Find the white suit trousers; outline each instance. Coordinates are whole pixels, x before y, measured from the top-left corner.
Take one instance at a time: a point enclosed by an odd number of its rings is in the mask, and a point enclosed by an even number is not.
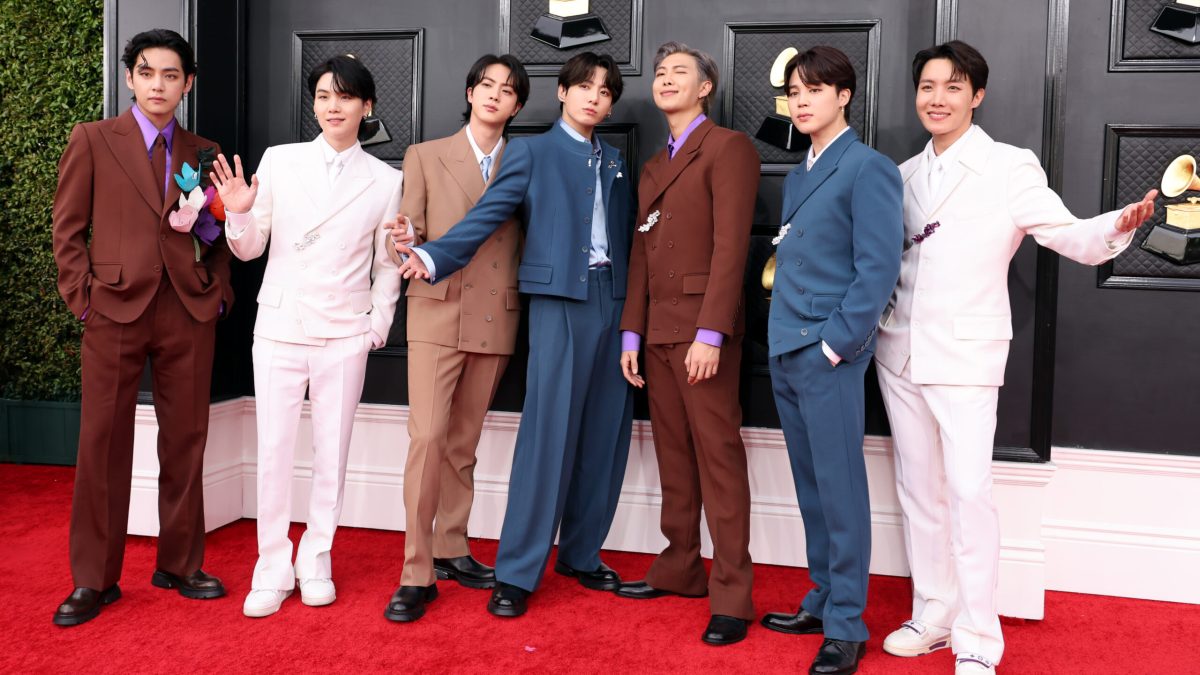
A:
[[[252,589],[292,590],[296,579],[332,578],[330,551],[342,507],[347,455],[356,411],[363,387],[370,340],[369,333],[345,338],[327,339],[324,346],[303,345],[255,337],[252,353],[254,373],[258,439],[257,524],[259,555],[252,579]],[[306,389],[311,403],[313,453],[307,527],[297,549],[294,569],[292,563],[292,543],[288,535],[292,509],[293,464],[299,423]]]
[[[896,481],[903,517],[906,548],[914,587],[913,618],[932,626],[950,628],[953,652],[978,654],[998,664],[1003,652],[1003,641],[996,603],[1000,542],[998,513],[993,501],[991,468],[996,422],[998,386],[926,385],[912,383],[908,366],[899,376],[877,362],[877,372],[893,436]]]

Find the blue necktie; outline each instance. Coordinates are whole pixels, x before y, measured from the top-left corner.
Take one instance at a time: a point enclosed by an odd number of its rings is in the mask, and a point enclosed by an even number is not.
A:
[[[489,154],[482,159],[480,166],[483,179],[486,184],[490,178],[490,171],[493,159]]]

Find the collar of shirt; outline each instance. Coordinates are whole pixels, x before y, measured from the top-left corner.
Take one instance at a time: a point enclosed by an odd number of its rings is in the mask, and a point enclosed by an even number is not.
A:
[[[948,148],[943,151],[940,155],[935,153],[932,139],[928,141],[923,153],[924,170],[927,175],[936,169],[943,171],[952,166],[962,152],[965,142],[974,132],[977,126],[973,123],[967,131]]]
[[[340,152],[336,151],[328,142],[322,133],[318,137],[318,144],[321,149],[323,158],[327,166],[331,168],[337,158],[341,158],[343,168],[348,164],[356,152],[361,149],[360,143],[356,141],[352,146]]]
[[[477,165],[482,163],[485,157],[491,157],[493,165],[495,165],[496,157],[500,151],[504,143],[504,138],[500,137],[490,153],[485,153],[481,150],[473,136],[469,124],[464,126],[469,143],[474,153]]]
[[[836,142],[838,138],[849,131],[850,127],[846,125],[838,134],[833,137],[820,153],[815,153],[815,146],[811,145],[808,154],[806,168],[810,170],[825,150]]]
[[[702,123],[707,119],[706,115],[702,113],[692,121],[684,130],[680,135],[679,139],[675,139],[668,134],[667,144],[669,151],[669,159],[672,159],[684,145],[692,132]]]
[[[165,137],[167,151],[169,155],[173,142],[173,136],[176,126],[176,121],[173,117],[161,131],[145,115],[136,104],[131,109],[142,135],[148,154],[152,155],[152,149],[157,137],[160,133]]]
[[[566,122],[560,118],[558,122],[565,131],[574,139],[583,143],[590,143],[592,146],[592,154],[596,157],[600,157],[602,153],[602,147],[594,132],[590,140],[585,138],[577,131]]]

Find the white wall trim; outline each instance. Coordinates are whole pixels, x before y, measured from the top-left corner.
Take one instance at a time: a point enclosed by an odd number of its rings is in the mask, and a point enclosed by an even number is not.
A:
[[[1055,447],[1051,464],[993,463],[994,495],[1000,512],[1002,533],[1000,607],[1004,615],[1038,619],[1043,615],[1045,589],[1200,603],[1200,585],[1195,584],[1195,570],[1200,568],[1200,531],[1195,516],[1200,510],[1200,458]],[[363,403],[358,410],[347,475],[342,525],[402,530],[404,526],[403,486],[408,407]],[[778,429],[744,428],[751,482],[752,557],[759,563],[804,566],[804,535],[782,434]],[[254,399],[243,398],[212,405],[204,474],[206,523],[209,530],[256,513],[256,440]],[[666,544],[658,528],[661,495],[649,423],[634,423],[629,465],[607,548],[654,553]],[[520,419],[517,413],[490,412],[485,419],[476,472],[476,500],[470,525],[471,536],[498,538],[506,504],[511,455]],[[895,491],[890,438],[870,436],[863,443],[870,483],[873,542],[871,573],[907,576],[901,514]],[[157,535],[157,423],[151,406],[138,406],[130,533]],[[304,521],[311,473],[311,410],[303,408],[293,479],[293,520]],[[702,552],[712,553],[707,531],[702,532]]]

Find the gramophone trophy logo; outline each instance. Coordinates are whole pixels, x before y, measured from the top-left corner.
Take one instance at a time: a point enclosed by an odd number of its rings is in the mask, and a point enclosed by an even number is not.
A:
[[[776,58],[769,72],[770,83],[773,88],[784,90],[784,94],[774,96],[774,111],[766,116],[755,135],[757,139],[787,151],[795,151],[807,148],[809,139],[796,129],[791,120],[786,93],[785,69],[788,62],[799,53],[796,48],[788,47],[781,51]]]
[[[548,11],[539,18],[530,34],[532,38],[558,49],[567,49],[604,41],[611,39],[609,32],[600,17],[589,12],[589,0],[548,0]]]
[[[1166,222],[1155,226],[1142,244],[1142,248],[1178,265],[1189,265],[1200,262],[1200,196],[1190,196],[1183,202],[1166,205]],[[1182,155],[1170,163],[1162,179],[1161,192],[1164,197],[1175,198],[1190,192],[1200,192],[1200,178],[1197,174],[1196,158],[1191,155]]]
[[[1156,32],[1192,45],[1200,44],[1200,0],[1178,0],[1163,7],[1151,27],[1152,31]]]

